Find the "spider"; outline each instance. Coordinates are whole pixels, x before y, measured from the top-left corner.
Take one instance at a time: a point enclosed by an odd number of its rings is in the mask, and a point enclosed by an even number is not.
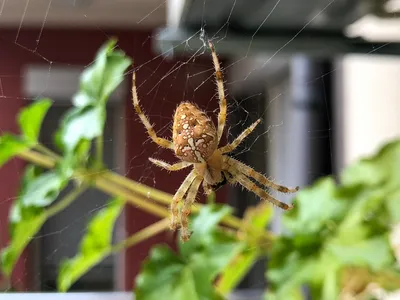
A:
[[[180,161],[172,165],[158,159],[148,158],[153,164],[169,171],[177,171],[193,165],[192,169],[176,192],[171,203],[171,213],[170,226],[171,230],[176,230],[180,224],[181,232],[181,240],[185,242],[190,238],[191,233],[188,229],[188,217],[191,212],[191,206],[195,201],[198,190],[201,184],[206,195],[208,195],[226,183],[234,184],[238,183],[261,198],[285,210],[291,210],[293,206],[281,202],[273,197],[251,180],[255,180],[260,185],[285,193],[295,193],[300,187],[290,188],[276,184],[240,161],[226,155],[237,147],[256,127],[262,121],[259,119],[242,132],[233,142],[218,148],[219,143],[226,123],[227,107],[223,82],[223,77],[220,66],[213,44],[209,42],[212,57],[215,70],[215,75],[219,99],[219,106],[218,123],[216,127],[210,118],[194,104],[189,102],[183,102],[178,105],[174,114],[172,133],[172,141],[157,136],[153,127],[139,105],[136,84],[136,73],[134,69],[132,77],[132,96],[134,108],[151,139],[161,147],[173,150]],[[183,202],[179,217],[179,204],[183,199]]]

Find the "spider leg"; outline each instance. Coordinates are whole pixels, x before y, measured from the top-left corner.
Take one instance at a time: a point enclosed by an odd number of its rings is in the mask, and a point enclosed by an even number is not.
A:
[[[178,225],[178,220],[177,222],[178,214],[178,205],[179,203],[183,198],[197,176],[196,172],[193,169],[187,176],[173,197],[170,208],[172,213],[170,225],[171,230],[176,230]]]
[[[226,120],[227,110],[227,103],[225,95],[223,80],[223,75],[221,71],[220,65],[214,46],[210,41],[209,44],[209,48],[210,46],[213,61],[215,70],[215,76],[217,84],[219,99],[219,106],[218,123],[217,136],[218,142],[219,142],[222,136],[224,129]]]
[[[185,168],[191,165],[192,165],[192,163],[183,161],[173,164],[172,165],[160,160],[152,158],[149,158],[150,161],[157,166],[161,168],[165,169],[169,171],[177,171]]]
[[[207,182],[203,180],[203,184],[202,184],[204,192],[205,195],[208,196],[213,192],[212,188],[211,187]]]
[[[219,149],[220,150],[222,154],[227,153],[232,151],[239,146],[242,142],[248,135],[252,133],[252,132],[256,127],[262,120],[263,119],[259,119],[251,125],[246,129],[231,143],[224,146]]]
[[[148,119],[142,110],[139,104],[139,100],[137,91],[136,82],[136,74],[135,70],[133,70],[132,77],[132,97],[134,108],[139,117],[144,125],[150,138],[157,144],[163,148],[174,149],[173,144],[172,142],[166,139],[158,137],[153,127]]]
[[[226,156],[224,156],[224,160],[230,167],[231,168],[235,168],[238,172],[242,173],[247,176],[254,179],[262,185],[273,189],[278,191],[282,193],[293,193],[298,191],[299,187],[294,188],[290,188],[280,185],[276,184],[270,180],[269,180],[263,175],[250,167],[239,161],[230,157]]]
[[[258,186],[247,177],[243,174],[239,173],[238,171],[231,168],[233,177],[233,179],[244,187],[251,192],[255,193],[255,194],[261,198],[261,199],[266,200],[275,205],[283,209],[284,210],[291,210],[293,207],[293,205],[289,205],[278,200],[274,198]]]
[[[199,176],[194,179],[194,180],[192,184],[189,189],[187,196],[184,200],[183,206],[181,212],[181,238],[183,242],[185,242],[189,240],[191,234],[188,229],[188,218],[191,212],[191,207],[194,202],[195,202],[199,187],[203,179],[203,178]]]

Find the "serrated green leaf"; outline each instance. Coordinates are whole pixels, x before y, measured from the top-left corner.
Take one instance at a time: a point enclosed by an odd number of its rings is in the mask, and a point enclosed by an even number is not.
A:
[[[221,299],[221,295],[216,290],[213,286],[213,282],[216,276],[240,250],[241,244],[232,237],[224,232],[217,229],[217,224],[225,215],[230,210],[221,205],[211,204],[213,205],[207,205],[201,209],[199,214],[194,217],[192,223],[192,228],[194,232],[190,240],[180,247],[181,250],[179,255],[173,254],[171,250],[164,246],[158,246],[154,249],[144,264],[141,272],[136,281],[135,297],[139,300],[168,299],[180,300],[187,299]],[[196,232],[199,236],[194,239]]]
[[[123,80],[125,70],[131,65],[131,61],[125,54],[125,53],[119,50],[115,50],[116,40],[111,40],[104,45],[103,45],[97,54],[95,60],[91,66],[87,67],[81,76],[80,85],[80,91],[74,96],[73,101],[74,105],[79,107],[83,106],[99,104],[104,105],[107,99],[116,88]]]
[[[61,291],[67,291],[74,282],[107,256],[109,255],[112,247],[112,235],[115,222],[124,207],[124,202],[118,198],[113,200],[112,200],[108,206],[97,213],[88,225],[86,234],[82,239],[79,253],[74,257],[63,262],[60,268],[58,279],[58,289]]]
[[[133,62],[127,57],[125,55],[122,51],[114,51],[108,58],[106,68],[103,79],[102,99],[108,98],[111,94],[120,84],[124,78],[124,74],[126,70]]]
[[[400,188],[400,141],[395,141],[382,148],[377,155],[356,162],[346,169],[343,173],[341,184],[337,184],[329,177],[318,181],[308,188],[299,193],[294,210],[284,215],[284,225],[290,229],[288,235],[279,237],[274,243],[269,264],[268,278],[271,284],[272,299],[298,299],[292,293],[301,285],[305,284],[311,287],[312,297],[316,299],[337,299],[339,292],[343,287],[339,285],[338,277],[343,269],[350,267],[357,267],[378,273],[394,267],[395,259],[391,250],[387,236],[392,225],[397,223],[400,218],[399,192]],[[305,266],[305,262],[311,263],[312,268]]]
[[[81,75],[80,82],[80,89],[86,93],[87,95],[92,96],[93,101],[100,101],[101,94],[104,74],[106,70],[107,58],[111,53],[116,44],[116,40],[113,39],[106,42],[99,50],[96,55],[95,59],[91,65],[87,67]],[[89,103],[84,103],[85,106]]]
[[[83,108],[77,108],[68,115],[64,121],[62,133],[61,133],[63,144],[68,151],[72,151],[76,149],[77,146],[81,140],[92,140],[92,139],[102,135],[106,117],[106,114],[104,108],[100,106],[88,106]]]
[[[10,134],[6,134],[2,136],[0,136],[0,167],[8,161],[17,155],[29,149],[30,147],[29,143],[20,139],[19,137]]]
[[[124,73],[131,63],[130,58],[126,56],[124,52],[115,49],[116,40],[112,39],[104,44],[97,53],[94,62],[82,72],[80,80],[80,88],[73,98],[74,109],[70,110],[64,117],[61,125],[62,129],[55,135],[56,143],[59,148],[73,154],[66,160],[73,164],[85,157],[87,154],[90,144],[87,142],[102,135],[106,119],[106,101],[111,94],[124,79]],[[84,147],[81,146],[83,141]]]
[[[21,110],[18,117],[18,122],[20,126],[22,134],[26,141],[33,144],[37,144],[42,123],[45,116],[48,110],[52,106],[52,101],[49,99],[40,99],[42,100],[37,100],[32,104],[28,106]]]

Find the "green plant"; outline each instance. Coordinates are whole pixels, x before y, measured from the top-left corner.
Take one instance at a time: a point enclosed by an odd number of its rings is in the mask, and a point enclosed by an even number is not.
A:
[[[373,157],[361,160],[345,169],[341,176],[341,182],[337,185],[331,177],[321,179],[311,187],[302,191],[295,200],[295,209],[284,216],[284,224],[290,233],[277,238],[271,252],[271,259],[267,273],[271,286],[267,299],[301,299],[300,290],[302,284],[307,284],[315,299],[336,299],[340,291],[350,295],[362,293],[370,282],[377,282],[387,289],[400,288],[399,271],[389,238],[392,226],[400,222],[400,142],[391,142],[383,148]]]
[[[400,141],[386,146],[376,157],[358,162],[344,172],[341,183],[337,184],[329,177],[298,193],[293,211],[285,214],[284,222],[288,230],[287,234],[278,237],[266,230],[273,211],[269,203],[261,203],[256,207],[248,209],[243,219],[234,218],[230,206],[215,204],[211,198],[207,205],[195,205],[190,224],[194,233],[188,243],[180,244],[176,253],[164,245],[156,245],[144,263],[142,271],[136,279],[136,298],[147,300],[159,298],[176,299],[222,299],[232,291],[255,262],[266,255],[269,259],[267,276],[270,286],[265,297],[272,299],[301,299],[300,287],[304,284],[309,286],[315,299],[336,299],[340,291],[357,292],[371,282],[377,282],[387,289],[398,288],[400,279],[388,236],[392,224],[396,224],[400,215],[399,195]],[[5,134],[0,137],[0,165],[17,156],[29,162],[22,180],[19,195],[12,208],[9,219],[11,243],[1,252],[1,271],[9,277],[19,256],[47,219],[52,217],[64,209],[89,188],[96,188],[110,195],[109,205],[97,213],[90,222],[75,256],[64,261],[60,267],[58,285],[59,291],[67,291],[78,278],[107,256],[132,246],[168,228],[169,206],[172,195],[130,180],[105,168],[103,164],[103,135],[107,99],[121,81],[132,61],[121,51],[115,48],[116,40],[111,40],[100,49],[93,64],[82,73],[79,90],[72,99],[73,106],[63,118],[55,135],[59,153],[54,153],[37,141],[43,119],[53,103],[48,99],[41,99],[26,107],[18,115],[21,135]],[[111,236],[115,222],[125,204],[132,204],[162,219],[114,245]],[[68,182],[74,183],[74,189],[61,200],[53,203]],[[364,279],[357,281],[358,291],[343,278],[360,278]],[[93,156],[89,151],[92,145],[96,148]]]

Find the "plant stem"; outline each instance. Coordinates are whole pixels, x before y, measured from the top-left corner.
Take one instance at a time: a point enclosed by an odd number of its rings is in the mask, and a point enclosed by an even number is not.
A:
[[[169,219],[165,218],[151,225],[150,225],[136,233],[132,235],[126,239],[114,245],[111,250],[110,253],[114,253],[118,252],[123,249],[130,247],[155,235],[164,231],[168,229],[169,225]]]
[[[110,171],[106,171],[102,176],[107,179],[130,190],[140,194],[148,198],[161,203],[169,205],[171,203],[173,195],[169,194],[147,186],[133,181],[125,177]],[[235,216],[229,215],[222,220],[224,224],[236,229],[240,228],[241,224],[241,220]],[[192,211],[195,212],[199,211],[203,204],[195,204],[197,205],[192,207]]]
[[[87,189],[87,185],[82,185],[80,186],[75,188],[62,199],[57,203],[49,208],[46,212],[47,218],[49,218],[57,214],[63,210],[67,207],[81,194]]]
[[[172,199],[172,195],[133,181],[121,175],[107,170],[90,174],[89,171],[83,172],[76,172],[76,177],[87,182],[87,178],[94,178],[94,184],[101,190],[109,194],[122,197],[136,206],[154,215],[164,218],[169,215],[169,210],[147,200],[153,200],[163,204],[169,205]],[[19,156],[29,161],[46,168],[53,168],[56,160],[40,153],[31,150],[21,153]],[[231,215],[227,215],[222,221],[222,223],[235,229],[239,229],[241,227],[242,223],[241,219]],[[204,205],[198,204],[197,206],[193,206],[193,212],[199,211],[199,209]],[[264,237],[268,238],[270,237],[266,232]]]
[[[153,199],[158,202],[166,205],[170,204],[173,196],[170,194],[150,187],[131,180],[123,176],[113,172],[108,171],[103,174],[103,177],[125,188],[140,194],[150,199]]]
[[[103,164],[103,151],[104,139],[102,135],[101,135],[96,138],[96,163],[98,166],[102,166]]]
[[[168,210],[164,207],[158,205],[148,201],[137,194],[133,194],[122,187],[111,183],[106,179],[101,176],[103,172],[99,172],[100,175],[97,175],[97,172],[93,173],[81,171],[76,171],[74,175],[78,180],[81,180],[89,184],[92,179],[94,180],[94,185],[103,191],[109,194],[122,197],[136,206],[150,213],[163,218],[167,217],[169,214]],[[26,151],[18,155],[22,158],[43,167],[48,168],[52,168],[56,165],[54,159],[34,151]]]
[[[125,199],[130,202],[137,207],[141,208],[141,209],[159,217],[165,218],[169,216],[169,212],[166,208],[150,202],[143,199],[140,195],[128,192],[128,191],[113,184],[110,184],[110,182],[100,177],[95,180],[95,186],[106,193],[111,194],[115,196],[119,196]]]
[[[37,145],[36,143],[35,149],[42,153],[47,155],[54,159],[61,159],[61,156],[60,156],[56,153],[51,150],[42,144],[38,143]]]
[[[37,152],[30,150],[19,154],[18,156],[26,160],[42,167],[49,168],[54,168],[55,164],[55,163],[54,159],[52,159]]]

